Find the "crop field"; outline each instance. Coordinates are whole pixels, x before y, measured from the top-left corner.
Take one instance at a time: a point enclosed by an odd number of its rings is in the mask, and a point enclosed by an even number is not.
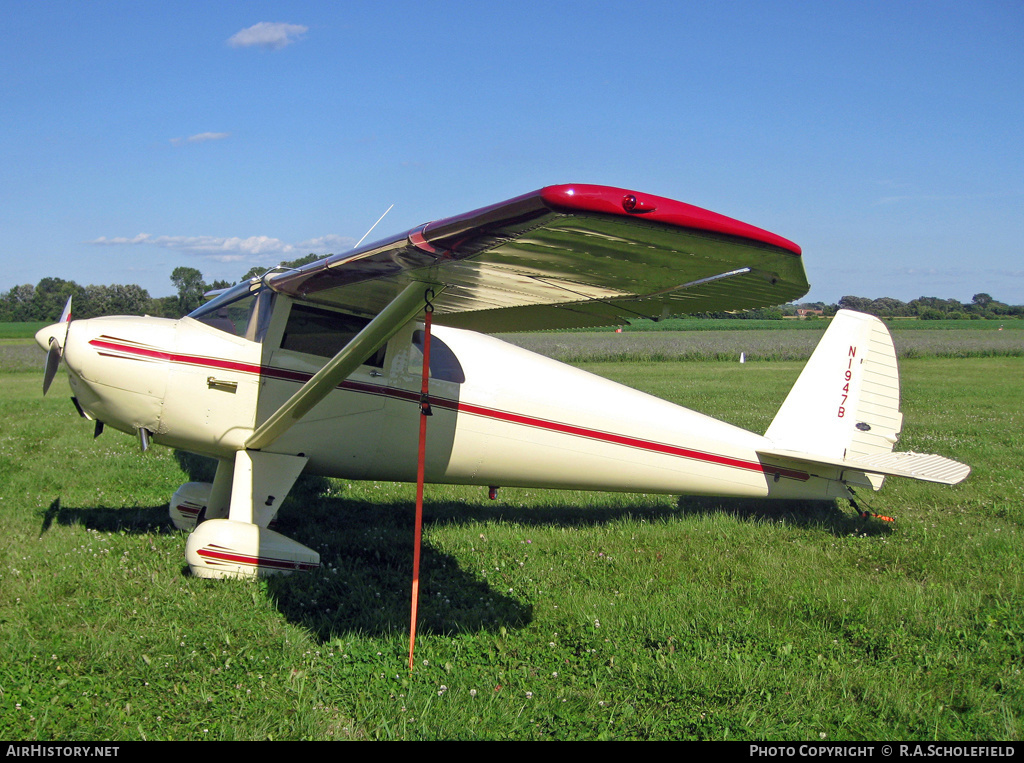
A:
[[[181,482],[207,478],[209,463],[159,447],[141,455],[134,439],[110,430],[96,440],[68,401],[66,381],[59,376],[46,399],[40,394],[43,352],[25,342],[0,343],[0,591],[0,738],[29,740],[238,739],[489,739],[1020,740],[1024,735],[1024,481],[1019,457],[1024,447],[1024,362],[1020,345],[985,346],[985,337],[1024,333],[963,330],[974,346],[916,352],[901,363],[905,425],[899,449],[938,453],[973,465],[968,481],[953,488],[890,478],[867,502],[895,523],[860,518],[845,501],[800,504],[510,489],[488,502],[485,488],[427,486],[417,666],[407,666],[414,487],[399,484],[303,478],[281,510],[280,531],[320,551],[323,567],[314,573],[259,581],[209,581],[190,578],[184,560],[185,533],[174,530],[166,504]],[[619,359],[580,362],[581,367],[755,431],[764,431],[802,368],[777,348],[759,351],[764,335],[817,337],[810,331],[735,332],[751,336],[746,346],[709,344],[687,360],[651,360],[670,351],[571,348],[566,355]],[[553,342],[622,340],[626,334],[533,335]],[[739,364],[738,352],[772,360]]]
[[[824,321],[804,322],[761,321],[756,323],[814,326],[808,329],[743,330],[718,328],[693,331],[553,332],[502,335],[503,339],[532,351],[569,363],[604,361],[633,362],[695,360],[716,360],[737,361],[742,352],[746,360],[803,360],[808,358],[824,332],[826,325]],[[1024,357],[1024,322],[1010,320],[1006,329],[993,328],[972,330],[949,328],[927,330],[916,327],[930,324],[925,321],[906,322],[915,328],[904,329],[900,323],[891,330],[898,356],[902,358],[921,357]],[[991,322],[959,321],[963,324],[977,325]],[[732,320],[732,324],[747,324],[755,321]],[[944,321],[952,325],[958,321]]]
[[[19,339],[33,337],[34,333],[45,326],[45,322],[0,322],[0,342],[12,339]]]

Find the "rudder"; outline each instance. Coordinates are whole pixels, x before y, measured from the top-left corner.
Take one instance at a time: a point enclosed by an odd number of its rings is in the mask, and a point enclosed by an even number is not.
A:
[[[873,316],[841,309],[835,316],[765,435],[777,449],[818,455],[831,459],[857,461],[869,456],[891,452],[902,427],[902,415],[899,410],[899,376],[892,338],[882,321]]]

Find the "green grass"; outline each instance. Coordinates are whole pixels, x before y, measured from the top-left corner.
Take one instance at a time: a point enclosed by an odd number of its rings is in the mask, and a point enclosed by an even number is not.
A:
[[[630,363],[656,361],[739,360],[741,352],[747,360],[758,361],[804,360],[809,357],[827,326],[825,321],[804,322],[816,330],[779,330],[751,331],[708,329],[696,331],[646,331],[617,333],[607,332],[546,332],[503,335],[504,339],[527,349],[570,363],[609,361]],[[1024,322],[1015,322],[1006,330],[982,331],[940,330],[922,331],[893,328],[892,333],[898,358],[934,357],[1024,357]],[[753,323],[749,321],[735,320],[731,323]],[[930,322],[915,320],[914,324]]]
[[[751,331],[768,329],[776,331],[805,330],[822,330],[830,320],[826,318],[812,318],[808,319],[786,318],[780,320],[682,317],[656,321],[649,319],[638,319],[631,321],[629,325],[621,328],[624,332],[677,331]],[[1003,318],[975,320],[920,320],[915,317],[884,319],[891,329],[912,331],[923,330],[989,331],[1003,328],[1024,328],[1020,320],[1012,315]],[[606,327],[578,330],[585,332],[616,332],[616,327]]]
[[[25,339],[33,337],[36,331],[49,324],[45,322],[0,322],[0,340],[17,339]]]
[[[0,738],[57,740],[208,739],[1021,739],[1024,702],[1024,562],[1022,490],[1024,360],[1017,358],[911,360],[903,363],[905,432],[900,448],[943,453],[975,467],[967,482],[952,488],[892,479],[870,500],[877,512],[897,516],[895,524],[861,520],[844,503],[805,505],[505,489],[490,503],[483,488],[428,487],[416,670],[406,668],[413,487],[386,483],[304,480],[282,508],[279,530],[320,551],[324,565],[317,573],[259,582],[197,580],[186,574],[183,534],[170,527],[165,506],[173,490],[203,466],[159,447],[142,456],[133,439],[110,431],[93,442],[91,425],[76,418],[61,378],[42,399],[39,372],[0,375],[0,640]],[[589,369],[762,432],[799,372],[800,362],[747,363],[586,364]]]

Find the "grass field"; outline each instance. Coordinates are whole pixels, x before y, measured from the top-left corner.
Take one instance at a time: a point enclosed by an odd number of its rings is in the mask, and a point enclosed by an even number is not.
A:
[[[816,330],[713,330],[689,331],[593,332],[508,334],[502,338],[527,349],[569,363],[608,361],[631,363],[635,362],[703,360],[737,361],[742,353],[747,360],[803,360],[809,357],[824,331],[826,323],[818,320]],[[933,357],[948,358],[979,357],[1024,357],[1024,323],[1014,321],[1012,329],[988,331],[946,330],[891,330],[899,358]],[[733,323],[750,323],[736,319]]]
[[[39,370],[25,371],[8,357],[0,366],[0,639],[0,739],[237,739],[1021,739],[1024,704],[1024,541],[1022,535],[1024,358],[913,359],[903,362],[905,433],[900,449],[942,453],[975,467],[965,484],[951,488],[891,479],[870,501],[876,512],[897,517],[894,524],[859,519],[845,503],[802,505],[506,489],[491,503],[483,488],[428,487],[417,667],[410,675],[406,665],[413,492],[412,486],[310,479],[300,483],[281,511],[281,531],[320,551],[324,565],[317,573],[259,582],[193,580],[183,562],[185,534],[172,529],[165,508],[171,493],[206,465],[159,447],[142,456],[133,439],[111,431],[93,442],[91,426],[75,415],[61,377],[43,399]],[[798,361],[590,363],[583,367],[751,429],[763,432],[800,370]]]
[[[774,330],[823,330],[829,319],[805,319],[787,318],[780,320],[681,317],[661,320],[637,319],[624,328],[624,332],[637,331],[752,331],[767,329]],[[991,331],[1006,328],[1021,327],[1021,321],[1015,317],[1007,317],[1003,319],[965,320],[920,320],[916,318],[901,318],[885,319],[890,329],[897,331],[924,331],[945,330]],[[590,329],[579,329],[584,332],[616,331],[615,326]]]
[[[31,338],[35,332],[47,325],[45,322],[0,322],[0,340]]]

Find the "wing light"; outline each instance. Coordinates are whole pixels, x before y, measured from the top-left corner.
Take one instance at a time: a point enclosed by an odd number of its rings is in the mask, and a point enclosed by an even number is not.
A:
[[[628,194],[623,198],[622,205],[624,210],[630,214],[642,214],[656,211],[656,206],[645,201],[632,194]]]

